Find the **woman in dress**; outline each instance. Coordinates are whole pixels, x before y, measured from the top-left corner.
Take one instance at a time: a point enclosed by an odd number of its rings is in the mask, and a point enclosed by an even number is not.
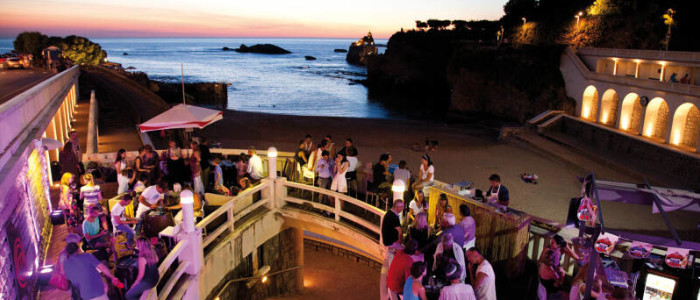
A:
[[[136,242],[136,247],[139,253],[138,256],[138,271],[137,276],[132,286],[125,295],[127,300],[136,300],[140,299],[141,295],[155,286],[158,282],[160,278],[158,270],[158,257],[147,237],[139,237]]]
[[[117,193],[120,194],[127,192],[129,185],[130,177],[129,179],[128,173],[131,168],[128,165],[126,157],[126,153],[125,149],[120,149],[117,154],[116,160],[114,162],[117,175],[118,188]]]
[[[94,184],[94,179],[92,174],[88,173],[89,174],[84,175],[85,186],[81,187],[80,192],[80,197],[83,201],[83,205],[84,217],[89,213],[88,208],[94,205],[100,205],[100,201],[102,201],[102,196],[100,186]]]
[[[434,229],[438,230],[443,229],[446,227],[443,221],[443,217],[445,213],[453,213],[452,207],[448,204],[448,200],[446,194],[442,193],[439,198],[436,209],[436,217],[433,226]]]
[[[346,174],[349,164],[345,156],[341,155],[342,154],[337,154],[336,156],[334,169],[335,173],[331,186],[331,190],[336,191],[342,193],[347,193],[347,183]]]
[[[180,148],[174,140],[169,140],[169,147],[165,152],[165,156],[167,159],[167,171],[172,183],[180,183],[184,182],[184,164],[182,152]]]
[[[75,181],[75,176],[71,173],[67,172],[63,174],[61,181],[61,192],[59,204],[59,208],[63,210],[66,224],[68,229],[71,233],[75,232],[75,228],[81,225],[83,220],[83,216],[78,205],[76,200],[78,193]]]

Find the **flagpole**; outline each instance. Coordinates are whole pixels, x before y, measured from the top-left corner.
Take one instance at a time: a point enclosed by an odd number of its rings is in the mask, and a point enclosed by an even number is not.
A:
[[[181,63],[182,85],[182,90],[183,104],[187,104],[185,102],[185,95],[184,78],[184,65],[185,64]]]

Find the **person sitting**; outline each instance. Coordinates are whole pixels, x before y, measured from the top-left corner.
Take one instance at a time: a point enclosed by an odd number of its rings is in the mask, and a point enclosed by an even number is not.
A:
[[[690,82],[690,78],[688,73],[687,73],[680,79],[680,83],[685,84],[689,84]]]
[[[423,277],[426,275],[426,268],[425,263],[421,261],[417,261],[411,265],[410,274],[411,274],[406,280],[403,291],[403,300],[427,300],[425,289],[422,284]]]
[[[145,189],[138,199],[139,204],[135,216],[138,221],[135,228],[135,233],[139,234],[143,221],[150,210],[158,207],[163,205],[164,194],[169,191],[168,183],[162,180],[158,180],[157,184],[149,187]]]
[[[448,202],[447,195],[444,193],[440,193],[439,200],[437,204],[435,221],[432,227],[437,230],[445,228],[447,226],[444,222],[444,214],[453,212],[452,208]]]
[[[263,176],[263,169],[262,162],[261,158],[257,155],[255,147],[250,147],[248,150],[248,155],[249,157],[247,171],[247,176],[251,181],[252,183],[256,184]]]
[[[461,247],[463,247],[464,243],[464,236],[465,236],[463,228],[460,226],[456,225],[456,220],[455,216],[451,213],[445,213],[443,216],[444,222],[448,226],[443,230],[442,234],[450,233],[452,236],[455,243]]]
[[[429,194],[428,186],[433,185],[435,176],[434,174],[435,170],[433,163],[428,155],[421,155],[421,164],[419,170],[419,182],[422,187],[425,194]]]
[[[433,271],[437,271],[442,267],[442,271],[446,271],[445,267],[448,267],[445,265],[438,262],[452,261],[456,262],[460,266],[461,270],[466,270],[465,265],[465,261],[464,252],[461,245],[454,242],[452,234],[448,233],[443,233],[441,236],[441,243],[438,244],[436,250],[434,254],[434,258]],[[459,279],[463,283],[466,277],[466,272],[460,271]]]
[[[411,275],[411,267],[414,262],[413,258],[410,256],[414,255],[417,247],[417,242],[414,240],[409,240],[403,250],[397,251],[393,259],[390,264],[387,275],[387,286],[390,292],[391,299],[398,300],[403,290],[405,281]]]
[[[116,286],[123,284],[113,275],[108,267],[97,260],[93,255],[86,253],[82,253],[77,243],[72,241],[65,246],[67,256],[63,264],[63,270],[67,279],[71,282],[72,287],[78,291],[81,299],[102,300],[107,300],[106,287],[100,275],[101,274],[111,279],[111,283]]]
[[[476,226],[475,221],[473,217],[471,217],[470,209],[468,205],[463,203],[459,208],[461,217],[462,217],[461,221],[459,222],[459,226],[463,228],[464,234],[464,248],[467,249],[475,247],[475,232]]]
[[[126,233],[127,237],[127,244],[129,248],[133,248],[135,244],[134,245],[134,240],[135,234],[133,230],[130,225],[136,224],[137,220],[129,217],[125,215],[126,207],[132,203],[132,195],[128,194],[123,195],[120,201],[114,205],[111,209],[112,222],[115,229]]]
[[[459,265],[455,264],[451,264],[445,268],[445,275],[446,279],[450,282],[450,285],[446,286],[441,289],[439,300],[475,300],[477,299],[473,289],[471,285],[464,283],[460,278],[460,274],[465,273]]]
[[[509,203],[509,192],[507,188],[501,184],[501,180],[499,174],[492,174],[489,178],[490,186],[486,192],[486,197],[489,203],[492,203],[507,207],[508,207]]]
[[[417,190],[413,193],[415,194],[414,199],[410,201],[408,214],[409,216],[409,221],[410,221],[414,220],[417,215],[422,212],[426,212],[427,213],[428,208],[425,202],[425,199],[424,194],[422,190]]]
[[[98,205],[89,206],[88,212],[89,211],[88,217],[83,222],[82,227],[83,233],[89,245],[94,248],[107,248],[111,250],[115,262],[118,260],[117,253],[114,247],[115,243],[113,237],[109,234],[106,223],[101,220],[100,216],[101,212],[101,207]]]
[[[160,278],[158,270],[158,257],[151,245],[149,240],[145,237],[140,237],[136,242],[136,247],[138,251],[138,271],[137,276],[131,288],[127,292],[125,296],[127,300],[138,300],[144,292],[148,291],[156,285]]]
[[[389,165],[392,159],[391,154],[385,153],[380,155],[379,161],[373,167],[373,186],[376,191],[383,190],[381,189],[387,190],[391,188],[391,184],[387,184],[389,176],[391,176],[388,170]]]
[[[466,254],[469,264],[468,266],[470,282],[475,289],[478,300],[497,300],[495,281],[495,273],[491,265],[481,254],[476,248],[471,248],[467,250]],[[474,272],[472,265],[478,266]]]

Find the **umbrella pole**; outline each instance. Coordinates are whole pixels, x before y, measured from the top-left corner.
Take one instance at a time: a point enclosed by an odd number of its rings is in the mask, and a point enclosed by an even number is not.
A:
[[[185,102],[185,94],[184,77],[184,65],[185,64],[181,63],[181,72],[182,90],[183,104],[187,104]]]

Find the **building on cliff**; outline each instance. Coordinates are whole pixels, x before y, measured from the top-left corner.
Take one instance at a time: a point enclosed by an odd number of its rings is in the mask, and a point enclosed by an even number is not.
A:
[[[350,45],[348,53],[346,56],[346,61],[351,64],[360,65],[366,65],[366,58],[369,56],[378,54],[377,46],[375,44],[371,32],[368,32],[368,34],[359,40],[355,42]]]

